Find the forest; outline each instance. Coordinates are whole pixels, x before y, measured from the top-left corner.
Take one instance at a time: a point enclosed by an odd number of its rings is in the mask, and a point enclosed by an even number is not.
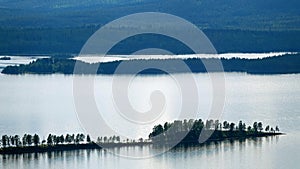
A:
[[[69,54],[78,54],[85,43],[88,39],[98,28],[97,26],[86,26],[82,27],[62,28],[0,28],[0,53],[4,55],[49,55],[60,54],[64,55]],[[237,29],[233,30],[225,29],[203,29],[203,31],[210,40],[216,49],[218,53],[227,53],[231,52],[236,53],[248,53],[271,52],[281,52],[285,51],[290,52],[300,52],[299,42],[300,40],[300,31],[294,30],[283,31],[249,30],[241,30]],[[130,54],[141,49],[154,48],[164,49],[176,54],[193,54],[193,51],[179,41],[162,35],[154,34],[141,34],[126,39],[120,42],[109,51],[108,54]]]
[[[153,131],[149,134],[149,138],[151,139],[153,143],[166,144],[172,144],[178,142],[178,138],[182,138],[179,143],[195,143],[195,144],[199,143],[199,139],[200,133],[205,135],[206,133],[208,136],[206,141],[218,141],[228,139],[243,139],[253,137],[260,137],[280,134],[278,126],[272,127],[269,125],[263,126],[262,122],[254,122],[252,126],[246,126],[246,124],[241,121],[237,124],[231,122],[225,121],[221,122],[218,120],[206,120],[205,123],[202,119],[196,120],[193,119],[187,120],[180,121],[182,120],[176,120],[171,123],[165,122],[167,123],[157,125],[153,127]],[[209,135],[210,131],[212,134],[211,136]]]
[[[300,39],[299,0],[291,0],[287,3],[282,0],[254,0],[250,1],[244,0],[227,0],[225,4],[223,0],[191,0],[187,1],[181,0],[174,0],[170,1],[164,0],[105,0],[93,1],[65,0],[61,1],[57,0],[47,1],[28,0],[24,1],[12,1],[0,0],[0,26],[0,54],[5,55],[25,55],[42,54],[46,55],[61,54],[78,54],[84,44],[92,34],[104,25],[120,17],[135,13],[144,12],[158,12],[170,14],[183,18],[192,23],[205,33],[215,47],[218,53],[225,53],[232,52],[236,53],[255,52],[300,52],[300,48],[299,43]],[[133,51],[147,47],[167,49],[176,54],[187,54],[192,52],[177,42],[157,35],[152,36],[146,35],[140,35],[124,41],[112,50],[110,54],[129,54]],[[136,27],[140,29],[137,25],[131,25],[129,23],[128,27]]]

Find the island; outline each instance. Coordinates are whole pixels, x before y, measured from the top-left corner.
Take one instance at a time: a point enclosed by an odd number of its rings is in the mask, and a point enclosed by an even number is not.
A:
[[[267,124],[264,128],[262,122],[254,122],[252,126],[246,126],[246,124],[241,121],[236,125],[235,123],[225,121],[221,123],[219,120],[206,120],[205,122],[200,119],[197,120],[192,119],[188,120],[176,120],[173,122],[165,122],[162,126],[162,124],[155,125],[148,139],[139,138],[138,140],[121,140],[120,136],[109,136],[99,137],[95,140],[92,140],[90,136],[81,133],[77,134],[55,135],[49,134],[46,140],[41,140],[39,135],[24,134],[22,138],[18,135],[3,135],[1,138],[0,154],[12,154],[33,153],[37,153],[57,151],[79,150],[82,149],[94,149],[111,148],[127,146],[143,146],[148,145],[161,146],[173,144],[175,140],[174,147],[182,145],[202,145],[213,141],[215,142],[227,140],[237,140],[261,137],[267,137],[285,134],[280,132],[278,126],[272,127]],[[210,133],[211,135],[203,142],[199,142],[199,137],[201,133]]]
[[[0,57],[0,60],[11,60],[11,57],[3,56],[5,57]]]

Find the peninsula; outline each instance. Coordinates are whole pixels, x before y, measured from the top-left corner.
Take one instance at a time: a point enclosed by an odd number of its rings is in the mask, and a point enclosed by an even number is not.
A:
[[[286,55],[259,59],[247,59],[233,58],[229,59],[221,58],[222,59],[214,58],[207,58],[201,59],[197,58],[181,59],[150,59],[146,60],[144,59],[128,60],[107,62],[98,64],[96,63],[86,63],[81,61],[77,61],[71,58],[48,58],[38,59],[26,65],[8,66],[3,69],[2,73],[7,74],[53,74],[57,73],[64,74],[136,74],[136,68],[138,67],[144,69],[138,74],[157,74],[176,73],[187,73],[191,72],[196,73],[206,73],[207,71],[205,65],[215,65],[215,63],[222,63],[223,69],[215,67],[210,68],[209,72],[243,72],[251,74],[281,74],[300,73],[300,56],[299,52],[294,54],[284,54]],[[121,63],[126,65],[126,68],[120,71],[116,71],[118,67]],[[80,65],[79,69],[74,70],[76,64]],[[178,64],[182,64],[183,61],[186,66],[178,66]],[[163,69],[161,70],[152,67],[154,66]]]
[[[235,123],[225,121],[222,123],[217,120],[206,120],[206,123],[200,119],[197,120],[192,119],[188,120],[176,120],[172,123],[168,122],[154,126],[152,131],[149,135],[148,139],[139,138],[138,140],[128,140],[130,139],[123,140],[118,136],[110,136],[98,137],[97,140],[92,140],[89,135],[79,134],[55,135],[49,134],[46,140],[40,140],[40,136],[36,134],[32,135],[28,134],[24,134],[22,138],[18,135],[11,136],[3,135],[1,141],[0,154],[12,154],[33,153],[37,153],[57,151],[79,150],[82,149],[95,149],[110,148],[128,146],[133,146],[156,145],[160,146],[172,144],[176,142],[174,146],[183,145],[200,145],[214,141],[237,140],[252,138],[274,136],[284,134],[279,132],[279,126],[272,127],[268,125],[264,127],[263,126],[262,122],[254,122],[252,126],[246,126],[246,124],[241,121],[236,125]],[[201,133],[208,133],[209,132],[213,134],[204,142],[200,144],[198,140]]]

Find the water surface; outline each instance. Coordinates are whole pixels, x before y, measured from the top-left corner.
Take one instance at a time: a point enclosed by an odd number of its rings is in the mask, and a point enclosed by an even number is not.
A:
[[[300,126],[298,125],[300,118],[299,102],[300,98],[300,75],[296,74],[286,75],[249,75],[242,73],[226,73],[226,99],[222,119],[237,122],[242,120],[251,125],[254,121],[261,121],[272,126],[279,125],[282,131],[287,133],[286,137],[282,136],[242,141],[212,143],[204,146],[196,147],[179,148],[151,158],[137,160],[116,156],[114,152],[124,154],[128,153],[149,154],[156,150],[150,147],[136,147],[115,149],[110,151],[98,150],[86,150],[55,153],[32,154],[0,156],[0,167],[5,168],[144,168],[248,168],[297,168],[300,146]],[[84,128],[80,123],[77,117],[73,96],[73,76],[57,75],[25,75],[15,76],[0,74],[0,81],[0,117],[0,135],[11,134],[37,133],[45,138],[49,133],[60,134],[83,132]],[[166,121],[171,121],[177,118],[180,99],[180,91],[173,79],[166,75],[157,76],[138,76],[134,78],[128,91],[129,99],[135,108],[142,111],[149,109],[149,100],[152,90],[162,90],[167,100],[167,106],[163,116],[152,123],[142,126],[138,126],[134,129],[125,126],[116,128],[116,130],[134,138],[146,137],[154,125]],[[107,113],[110,112],[111,88],[112,76],[100,76],[95,76],[95,98],[99,109]],[[204,119],[207,117],[210,104],[212,91],[208,74],[193,74],[197,80],[197,84],[201,98],[200,102],[201,107],[198,116]],[[185,74],[176,74],[176,79],[184,78]],[[90,77],[82,76],[83,80]],[[190,118],[188,112],[186,118]],[[121,76],[125,79],[130,77]]]

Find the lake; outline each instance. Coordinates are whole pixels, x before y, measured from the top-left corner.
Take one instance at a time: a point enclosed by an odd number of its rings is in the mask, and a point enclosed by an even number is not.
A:
[[[276,75],[250,75],[242,73],[225,73],[225,102],[221,119],[237,123],[242,120],[251,126],[254,121],[261,121],[272,126],[278,125],[287,135],[274,137],[252,139],[232,142],[228,141],[206,144],[202,146],[186,147],[180,147],[152,157],[140,159],[133,159],[129,157],[121,157],[126,155],[136,154],[146,156],[158,150],[150,146],[119,148],[108,150],[85,150],[56,153],[50,153],[0,156],[0,167],[6,168],[127,168],[230,168],[297,168],[300,149],[300,111],[299,107],[300,93],[300,74]],[[11,134],[37,133],[45,139],[49,133],[59,134],[86,132],[85,125],[80,123],[74,102],[73,76],[59,75],[24,75],[14,76],[0,74],[0,81],[0,117],[0,135]],[[132,79],[128,91],[128,99],[134,108],[142,112],[146,111],[151,108],[150,97],[152,92],[158,90],[163,92],[166,102],[166,107],[161,115],[146,124],[123,125],[129,123],[123,119],[114,115],[116,111],[112,110],[112,84],[113,78],[126,81],[133,77],[123,76],[94,76],[95,93],[95,100],[97,107],[105,121],[112,124],[111,128],[117,133],[132,138],[147,137],[152,128],[156,124],[178,119],[181,100],[180,90],[174,79],[184,79],[188,74],[177,74],[172,77],[167,75],[151,76],[137,76]],[[191,74],[196,80],[199,97],[199,112],[195,117],[206,119],[209,115],[209,108],[212,103],[212,91],[208,74]],[[192,113],[186,113],[184,118],[190,118],[194,117]],[[80,76],[82,82],[92,76]]]

